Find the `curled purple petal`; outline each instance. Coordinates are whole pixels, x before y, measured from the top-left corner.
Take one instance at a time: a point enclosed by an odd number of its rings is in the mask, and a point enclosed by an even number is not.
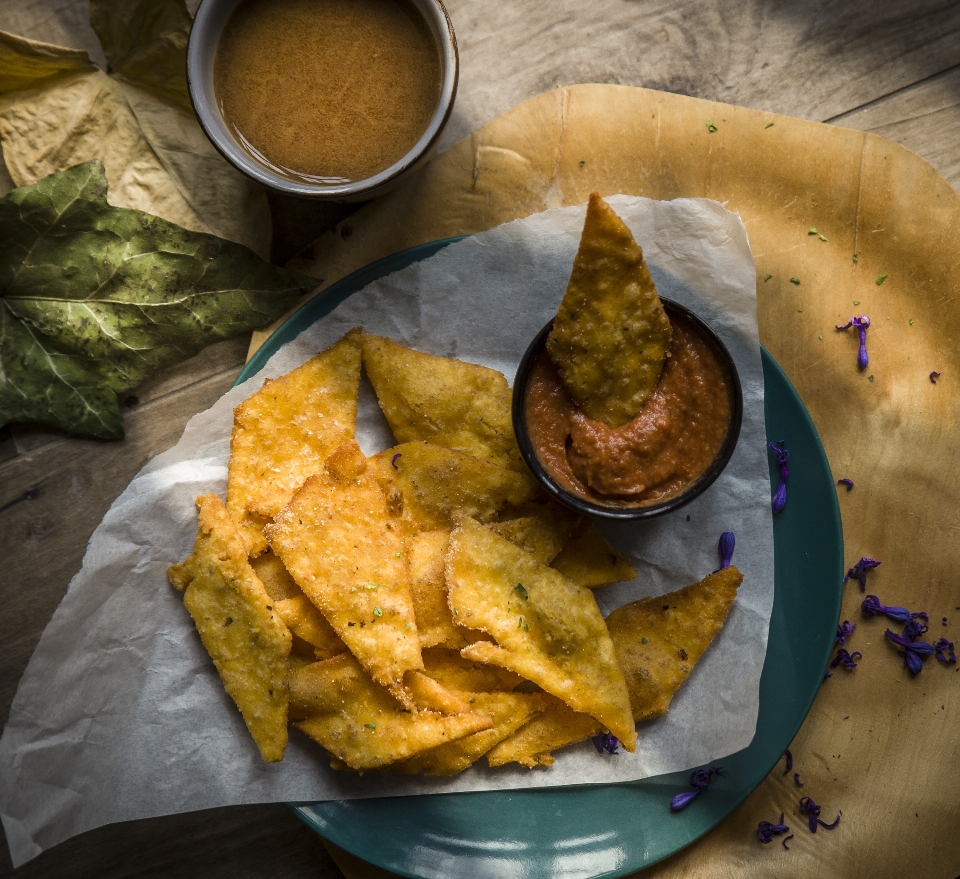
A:
[[[817,821],[819,826],[832,831],[839,823],[842,813],[837,815],[833,822],[828,824],[824,820],[818,818]]]
[[[815,833],[817,829],[817,819],[821,811],[821,807],[817,804],[809,797],[804,797],[799,800],[800,810],[808,815],[808,822],[811,832]]]
[[[957,661],[954,649],[954,644],[942,636],[933,646],[935,653],[937,659],[944,664],[953,664]]]
[[[853,327],[858,330],[859,336],[858,366],[861,370],[867,367],[869,360],[866,347],[866,332],[870,324],[869,316],[863,315],[852,317],[845,325],[836,325],[836,329],[841,331]]]
[[[848,492],[854,488],[854,483],[852,479],[846,478],[837,479],[837,483],[840,484],[845,485]]]
[[[851,670],[857,667],[856,659],[862,658],[860,651],[855,651],[852,655],[844,648],[840,647],[830,664],[830,668],[835,668],[842,663],[845,668]]]
[[[865,590],[866,576],[868,571],[880,565],[880,561],[867,557],[861,557],[861,559],[848,571],[843,580],[844,586],[851,578],[856,579],[860,582],[861,590]]]
[[[695,790],[684,792],[675,796],[671,801],[670,806],[671,810],[677,811],[683,808],[702,791],[702,787]]]
[[[800,780],[800,776],[798,772],[794,772],[794,782],[796,787],[803,787],[804,783]]]
[[[402,453],[396,453],[391,459],[391,464],[395,470],[399,470],[399,468],[396,464],[397,459],[402,456]]]
[[[790,453],[785,447],[785,441],[781,440],[776,443],[772,442],[768,443],[768,448],[776,454],[779,470],[780,482],[771,500],[771,505],[774,515],[782,512],[786,503],[786,495],[789,472],[788,462]]]
[[[937,379],[941,374],[941,372],[935,370],[930,372],[929,377],[931,383],[936,385]]]
[[[793,756],[791,751],[788,747],[785,751],[786,767],[783,773],[785,775],[791,771],[793,767]]]
[[[898,622],[907,622],[912,619],[921,618],[928,619],[926,612],[911,613],[907,608],[896,606],[886,606],[881,604],[877,596],[871,595],[867,595],[860,607],[864,613],[871,616],[881,613]]]
[[[785,844],[791,839],[794,838],[794,834],[791,833],[782,840],[782,845],[785,850],[789,851],[789,847]]]
[[[720,568],[723,569],[730,566],[735,547],[735,535],[729,531],[724,531],[721,535],[719,540],[718,547],[720,558]]]
[[[691,773],[689,781],[695,790],[682,793],[675,796],[671,801],[671,809],[675,811],[684,808],[692,799],[709,785],[712,776],[722,774],[723,770],[722,766],[712,766],[708,768],[698,768]]]
[[[850,637],[856,628],[856,624],[853,624],[846,620],[837,626],[837,633],[835,637],[835,643],[842,645],[846,643],[846,639]]]
[[[773,837],[789,831],[789,827],[783,823],[784,814],[782,812],[777,823],[766,821],[759,822],[758,829],[758,837],[762,843],[766,844],[772,841]]]
[[[592,741],[596,748],[599,755],[605,753],[612,755],[617,755],[619,742],[616,736],[608,732],[592,737]]]

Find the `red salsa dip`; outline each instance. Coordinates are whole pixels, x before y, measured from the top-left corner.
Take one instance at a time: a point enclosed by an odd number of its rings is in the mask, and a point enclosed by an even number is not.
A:
[[[542,464],[563,487],[586,500],[608,502],[613,499],[640,506],[661,502],[683,491],[708,469],[723,446],[730,428],[733,396],[727,372],[712,343],[699,332],[696,325],[676,313],[670,315],[674,338],[656,389],[635,418],[617,429],[586,417],[572,401],[546,351],[542,352],[532,369],[524,406],[530,439]]]

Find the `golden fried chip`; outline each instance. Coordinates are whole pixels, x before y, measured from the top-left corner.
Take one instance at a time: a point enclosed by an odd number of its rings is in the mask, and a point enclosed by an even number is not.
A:
[[[443,644],[447,646],[465,647],[471,639],[466,638],[467,630],[455,624],[448,602],[444,573],[444,558],[447,550],[449,535],[447,530],[417,532],[408,542],[410,586],[420,640],[422,648]]]
[[[387,690],[373,682],[353,656],[344,654],[294,672],[291,677],[291,710],[307,718],[294,724],[349,767],[361,771],[379,768],[413,756],[436,746],[456,740],[491,727],[493,722],[487,717],[476,713],[445,715],[429,710],[406,712]]]
[[[591,520],[584,520],[581,525],[552,562],[551,566],[579,585],[592,589],[618,582],[631,580],[638,574],[631,564],[608,544]]]
[[[502,373],[483,366],[415,351],[385,338],[364,334],[362,338],[364,367],[376,392],[381,408],[398,442],[403,443],[420,440],[465,453],[525,474],[526,468],[521,459],[513,431],[511,413],[511,391]]]
[[[278,556],[268,550],[250,561],[253,568],[270,597],[278,601],[303,595],[302,591],[290,575]]]
[[[538,491],[530,481],[516,472],[460,452],[447,449],[424,442],[410,442],[385,451],[371,458],[371,465],[376,467],[378,476],[384,484],[397,490],[402,496],[403,517],[409,524],[411,531],[426,531],[451,528],[457,516],[466,516],[489,522],[506,503],[519,505],[533,498]]]
[[[475,522],[465,518],[451,534],[446,563],[446,577],[451,607],[457,607],[460,624],[487,632],[495,639],[496,645],[484,641],[472,644],[460,651],[467,659],[499,665],[520,675],[566,702],[571,708],[593,716],[618,737],[628,750],[634,750],[636,738],[627,691],[607,629],[592,593],[570,581],[556,571],[537,562],[530,554]]]
[[[609,615],[607,623],[628,688],[634,719],[644,720],[666,713],[672,698],[723,625],[743,578],[735,566],[730,566],[706,577],[700,581],[669,594],[641,599],[621,607]]]
[[[460,696],[468,700],[473,711],[490,718],[494,727],[437,747],[391,766],[391,771],[406,774],[422,772],[427,775],[442,776],[455,774],[467,768],[497,744],[517,730],[542,709],[543,699],[542,695],[493,692],[489,693],[461,693]]]
[[[550,752],[581,742],[601,732],[601,724],[590,715],[577,712],[555,697],[543,695],[544,707],[542,712],[501,742],[486,755],[491,768],[515,761],[530,769],[537,765],[550,766],[555,761]]]
[[[546,513],[542,515],[526,516],[492,524],[488,526],[494,532],[530,553],[541,564],[549,565],[561,551],[576,522],[576,516],[571,513],[557,515]]]
[[[234,520],[217,495],[198,497],[199,525],[193,553],[182,563],[170,567],[169,576],[175,587],[184,589],[184,604],[194,621],[204,646],[211,657],[226,690],[236,704],[265,761],[272,762],[282,760],[287,738],[288,692],[288,659],[291,648],[291,634],[274,609],[274,604],[248,562],[246,543]]]
[[[353,480],[339,481],[326,474],[309,477],[291,501],[264,530],[274,552],[280,557],[290,574],[377,683],[389,687],[403,700],[402,684],[404,671],[422,668],[419,640],[409,586],[401,520],[389,512],[384,494],[371,474],[366,471]]]
[[[244,518],[251,555],[257,555],[266,548],[261,529],[290,499],[307,477],[322,471],[324,459],[340,444],[354,436],[360,368],[360,331],[358,327],[346,334],[340,341],[298,368],[279,378],[265,382],[264,386],[235,409],[228,476],[227,507]]]
[[[509,692],[525,681],[522,677],[497,666],[471,662],[461,656],[459,650],[438,646],[423,650],[424,673],[451,690],[465,691],[474,693],[500,691]]]
[[[572,273],[546,347],[574,401],[587,416],[616,428],[634,419],[655,389],[673,337],[671,327],[641,252],[627,226],[596,192],[589,199],[582,235]]]
[[[468,701],[463,696],[449,689],[434,679],[419,671],[410,671],[405,674],[405,685],[414,702],[418,709],[424,709],[444,714],[459,714],[468,713],[472,710]]]

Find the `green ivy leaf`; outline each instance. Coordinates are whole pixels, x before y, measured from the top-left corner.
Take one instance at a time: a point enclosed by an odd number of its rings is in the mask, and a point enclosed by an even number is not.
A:
[[[178,225],[137,210],[111,207],[107,201],[107,181],[102,163],[95,161],[78,165],[13,191],[0,200],[0,426],[16,421],[40,422],[81,434],[105,438],[122,438],[123,426],[116,395],[134,387],[161,368],[191,356],[210,343],[239,335],[274,320],[317,284],[316,280],[266,263],[247,248],[212,235],[187,231]]]

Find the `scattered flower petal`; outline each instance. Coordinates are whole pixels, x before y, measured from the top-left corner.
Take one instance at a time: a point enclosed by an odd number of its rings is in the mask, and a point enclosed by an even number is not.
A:
[[[845,644],[847,638],[851,636],[857,625],[853,624],[846,620],[837,626],[837,633],[835,639],[835,643],[842,645]]]
[[[904,657],[904,664],[915,677],[922,669],[922,659],[934,653],[934,647],[929,643],[917,640],[928,628],[914,620],[909,620],[906,625],[902,636],[898,635],[890,630],[885,630],[886,637],[894,643],[904,648],[897,652]]]
[[[785,833],[789,830],[789,826],[783,824],[784,813],[781,813],[778,823],[766,821],[759,822],[758,831],[758,837],[762,843],[767,844],[771,842],[775,836]]]
[[[800,779],[799,773],[795,771],[794,776],[794,782],[796,787],[801,787],[805,785]]]
[[[865,369],[868,364],[869,360],[866,348],[866,331],[870,324],[869,316],[863,315],[853,317],[844,325],[836,325],[836,329],[841,331],[853,327],[857,329],[859,333],[860,345],[858,355],[858,368]]]
[[[848,492],[854,488],[854,483],[852,479],[846,478],[842,478],[837,480],[838,484],[845,485]]]
[[[402,456],[402,453],[396,453],[391,460],[391,464],[395,470],[399,470],[399,468],[396,464],[397,459]]]
[[[942,636],[933,646],[937,659],[944,664],[953,664],[957,661],[954,649],[954,644]]]
[[[730,566],[735,547],[735,536],[732,532],[724,531],[719,538],[718,549],[720,556],[720,568],[723,569]]]
[[[830,668],[835,668],[842,663],[845,668],[849,670],[855,669],[857,665],[856,659],[862,658],[860,651],[855,651],[852,655],[844,648],[840,647],[830,664]]]
[[[593,737],[592,740],[597,750],[598,754],[602,754],[605,752],[611,755],[616,755],[618,751],[619,740],[613,734],[606,732]]]
[[[786,767],[783,774],[785,775],[791,771],[793,767],[793,757],[792,753],[788,747],[785,752],[786,763]]]
[[[690,776],[690,784],[695,787],[695,790],[681,793],[675,796],[671,801],[670,808],[675,811],[682,809],[695,797],[709,785],[711,777],[715,774],[720,775],[723,770],[722,766],[712,766],[708,768],[700,768],[693,771]]]
[[[785,447],[785,441],[782,440],[775,443],[772,442],[768,443],[768,448],[776,454],[779,467],[780,482],[771,502],[772,509],[775,514],[782,512],[786,503],[786,497],[787,483],[789,476],[788,460],[790,453]]]
[[[791,833],[782,840],[782,845],[785,850],[789,851],[789,847],[785,844],[791,839],[794,838],[794,834]]]
[[[839,822],[840,818],[839,814],[831,824],[828,824],[819,818],[821,807],[817,804],[809,797],[803,797],[800,801],[800,810],[808,815],[808,822],[811,832],[816,833],[818,825],[827,829],[834,829]]]
[[[906,608],[897,606],[885,606],[881,604],[877,596],[871,595],[867,595],[860,607],[864,613],[871,616],[881,613],[898,622],[908,622],[909,620],[919,618],[928,619],[928,614],[924,611],[912,613]]]
[[[844,585],[852,578],[857,579],[860,583],[862,591],[865,589],[867,571],[880,565],[880,561],[867,557],[862,557],[847,573],[843,580]]]
[[[936,384],[938,379],[942,372],[937,371],[930,371],[929,378],[931,383]]]

